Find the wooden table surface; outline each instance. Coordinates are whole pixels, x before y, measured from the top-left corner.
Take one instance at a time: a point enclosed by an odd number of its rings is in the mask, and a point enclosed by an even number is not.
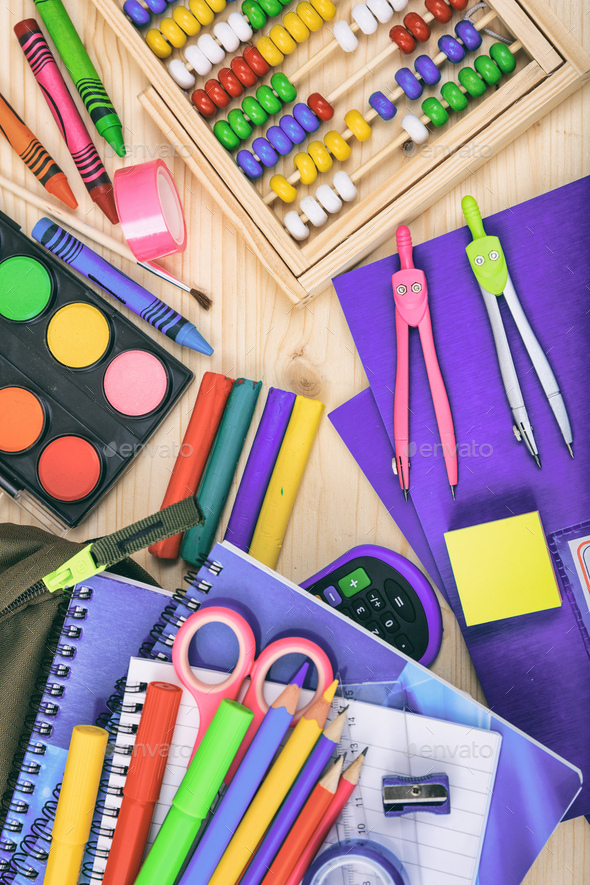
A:
[[[99,150],[112,177],[116,169],[159,156],[172,168],[183,200],[189,226],[189,245],[184,255],[165,261],[166,266],[209,292],[215,305],[205,314],[190,297],[112,255],[105,256],[192,319],[216,350],[210,359],[180,348],[158,335],[159,342],[193,370],[196,380],[131,468],[83,525],[69,535],[76,540],[107,534],[159,508],[202,376],[205,370],[263,380],[264,387],[244,452],[248,452],[270,384],[323,400],[329,411],[366,387],[367,381],[334,291],[330,287],[305,308],[293,308],[211,200],[206,196],[135,99],[147,83],[139,68],[97,14],[89,0],[65,3],[124,123],[124,136],[132,151],[121,161],[100,139]],[[377,543],[417,559],[328,421],[324,417],[299,494],[277,570],[297,583],[355,544]],[[590,172],[590,87],[585,86],[476,172],[469,182],[469,191],[476,195],[484,216],[573,181]],[[8,0],[0,10],[0,89],[62,167],[81,204],[80,213],[91,224],[110,233],[110,225],[87,197],[11,28],[20,20],[36,14],[32,0]],[[525,880],[528,885],[580,885],[590,882],[590,828],[583,818],[560,825]],[[444,642],[433,671],[479,699],[484,699],[455,619],[443,600]],[[463,225],[460,204],[465,185],[454,189],[411,225],[415,244]],[[590,50],[590,11],[585,0],[549,1],[578,42]],[[41,195],[45,193],[2,138],[0,145],[1,173]],[[144,553],[137,558],[169,590],[179,585],[184,571],[182,563],[163,564]],[[0,206],[29,233],[39,213],[0,190]],[[27,524],[31,520],[7,496],[0,497],[0,520]],[[224,531],[237,485],[235,479],[218,536]],[[380,259],[394,248],[392,243],[376,252],[368,260]],[[246,463],[242,454],[238,477]]]

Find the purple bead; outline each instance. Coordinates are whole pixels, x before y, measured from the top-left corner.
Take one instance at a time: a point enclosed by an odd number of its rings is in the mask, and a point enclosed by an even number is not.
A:
[[[150,11],[143,6],[136,0],[126,0],[123,6],[123,11],[134,24],[138,27],[143,27],[149,24],[151,20],[151,16]]]
[[[252,149],[264,166],[270,168],[274,167],[278,161],[278,155],[272,144],[263,137],[257,137],[252,144]]]
[[[387,121],[393,119],[397,111],[396,107],[393,104],[382,92],[378,91],[372,94],[369,99],[369,104],[379,115],[383,119]]]
[[[420,97],[423,92],[423,87],[414,74],[409,68],[400,68],[395,75],[395,80],[410,100],[414,100]]]
[[[427,55],[421,55],[415,59],[414,66],[416,71],[421,77],[425,84],[430,85],[435,85],[440,81],[441,77],[440,71],[432,59]]]
[[[316,132],[320,125],[320,120],[308,105],[300,102],[294,105],[293,110],[293,115],[297,121],[307,133]]]
[[[463,43],[467,51],[471,52],[479,48],[482,43],[482,37],[473,24],[468,19],[464,19],[455,25],[455,32],[457,36]]]
[[[271,126],[266,133],[266,137],[279,154],[284,155],[289,154],[293,147],[293,143],[286,133],[278,126]]]
[[[283,115],[279,121],[279,125],[284,132],[293,144],[299,144],[305,140],[306,136],[306,131],[292,115]]]
[[[460,43],[451,35],[443,35],[438,41],[438,47],[447,57],[451,63],[456,64],[462,61],[466,55],[465,47]]]
[[[259,178],[263,175],[263,167],[261,164],[253,155],[249,150],[243,149],[238,152],[236,159],[239,166],[244,172],[249,179],[255,180]]]
[[[161,14],[166,11],[167,5],[165,0],[145,0],[146,3],[150,10],[155,14]]]

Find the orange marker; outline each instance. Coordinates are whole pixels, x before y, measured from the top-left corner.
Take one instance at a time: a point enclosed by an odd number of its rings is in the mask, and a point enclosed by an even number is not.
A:
[[[24,122],[16,113],[4,97],[0,93],[0,130],[13,148],[49,193],[55,196],[72,209],[76,209],[78,204],[69,186],[66,176]]]

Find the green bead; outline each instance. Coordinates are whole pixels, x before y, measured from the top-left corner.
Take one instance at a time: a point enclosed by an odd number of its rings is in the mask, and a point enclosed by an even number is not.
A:
[[[468,99],[455,83],[450,81],[441,86],[441,93],[442,97],[452,110],[456,112],[460,112],[464,110],[468,107]]]
[[[282,102],[275,94],[270,87],[266,85],[261,85],[256,92],[256,98],[264,110],[270,115],[278,113],[282,107]]]
[[[516,61],[514,56],[508,47],[502,43],[498,42],[491,45],[489,52],[490,55],[494,61],[498,66],[503,74],[511,73],[516,68]]]
[[[267,17],[266,14],[260,5],[256,0],[244,0],[241,7],[241,10],[243,14],[247,19],[254,30],[259,30],[264,27],[267,21]]]
[[[479,97],[486,91],[486,83],[481,79],[473,68],[469,67],[464,67],[459,71],[458,78],[460,83],[469,94],[474,97]]]
[[[242,110],[237,107],[229,112],[228,117],[228,123],[235,134],[241,141],[248,139],[251,135],[254,129],[246,119]]]
[[[233,150],[239,146],[240,140],[230,126],[227,121],[221,120],[216,122],[213,128],[214,135],[221,144],[229,151]]]
[[[475,69],[479,75],[485,82],[488,85],[494,85],[498,83],[502,77],[502,73],[494,61],[488,55],[483,55],[476,58],[474,62]]]
[[[256,126],[264,125],[268,119],[268,115],[257,99],[252,96],[247,96],[242,103],[242,110],[252,123]]]
[[[297,96],[297,90],[283,72],[276,72],[271,78],[271,85],[283,103],[289,103],[295,100]]]
[[[428,97],[421,105],[423,111],[428,117],[430,119],[434,126],[439,127],[444,125],[448,121],[449,117],[448,112],[436,97]]]
[[[282,10],[282,6],[279,0],[259,0],[259,4],[265,12],[269,17],[275,17],[280,14]]]

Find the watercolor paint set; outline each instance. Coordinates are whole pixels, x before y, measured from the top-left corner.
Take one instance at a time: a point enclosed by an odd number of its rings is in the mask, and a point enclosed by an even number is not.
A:
[[[25,235],[9,217],[0,212],[0,487],[55,530],[55,518],[68,528],[78,525],[124,472],[193,379],[193,373],[163,349]]]

